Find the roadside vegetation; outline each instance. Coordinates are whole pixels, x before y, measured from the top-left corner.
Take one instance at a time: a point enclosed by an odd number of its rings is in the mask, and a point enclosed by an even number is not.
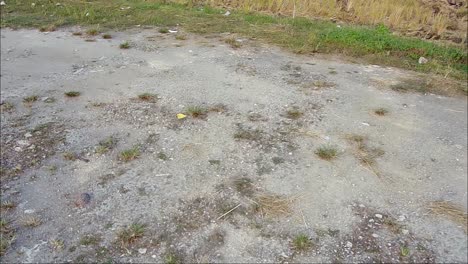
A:
[[[403,37],[392,34],[388,27],[381,24],[374,26],[361,26],[339,25],[329,21],[311,19],[300,17],[295,18],[250,12],[255,10],[260,12],[265,8],[260,4],[255,4],[250,8],[238,3],[240,10],[231,12],[230,16],[225,16],[225,10],[189,3],[163,3],[159,1],[146,1],[140,0],[130,1],[96,1],[92,2],[65,0],[58,5],[53,1],[35,0],[11,0],[2,9],[2,27],[36,27],[80,25],[103,29],[123,29],[139,25],[151,25],[170,28],[179,25],[189,32],[206,34],[229,32],[259,40],[276,45],[297,53],[338,53],[370,63],[399,67],[424,72],[430,72],[463,80],[467,80],[467,49],[461,46],[430,42],[416,38]],[[428,63],[419,64],[418,59],[422,56],[428,59]],[[298,1],[298,6],[305,5],[305,1]],[[274,3],[278,1],[258,1]],[[308,3],[309,8],[316,6]]]
[[[123,29],[140,25],[151,25],[169,28],[179,25],[189,32],[205,34],[211,34],[228,32],[273,44],[297,53],[307,54],[316,53],[340,53],[368,63],[400,67],[417,71],[434,73],[466,81],[467,70],[467,51],[463,46],[436,43],[414,38],[401,37],[393,34],[386,25],[365,26],[338,25],[330,21],[316,20],[300,17],[281,16],[252,12],[250,11],[262,11],[261,4],[254,4],[251,9],[241,4],[239,11],[232,11],[229,17],[225,15],[226,10],[218,9],[193,3],[163,3],[159,1],[146,1],[140,0],[130,1],[116,0],[118,1],[105,0],[92,2],[65,0],[58,5],[52,1],[38,0],[33,7],[28,1],[10,0],[7,5],[2,7],[1,27],[34,27],[39,28],[51,25],[59,26],[80,25],[91,28],[110,29]],[[428,63],[419,64],[418,59],[422,56],[428,59]],[[298,5],[306,3],[303,1],[297,1]],[[258,1],[274,3],[278,1]]]

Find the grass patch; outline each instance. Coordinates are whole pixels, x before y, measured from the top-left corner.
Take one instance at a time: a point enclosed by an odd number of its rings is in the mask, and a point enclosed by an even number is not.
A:
[[[158,97],[158,95],[157,94],[149,93],[144,93],[139,95],[138,94],[138,99],[143,100],[141,101],[153,102],[157,101]]]
[[[99,30],[95,28],[90,28],[92,29],[88,29],[86,32],[87,35],[91,36],[95,36],[99,34]]]
[[[129,42],[126,41],[126,42],[121,43],[119,46],[120,49],[129,49],[131,47]]]
[[[183,34],[177,34],[175,37],[176,40],[186,40],[187,38],[187,36]]]
[[[52,32],[57,30],[55,29],[57,29],[55,25],[49,25],[47,26],[41,26],[39,29],[40,32]]]
[[[301,118],[304,114],[303,112],[296,108],[292,108],[292,109],[287,110],[286,115],[287,118],[296,120],[297,119]]]
[[[28,96],[23,98],[23,102],[26,103],[30,104],[36,102],[38,100],[38,96],[34,95],[30,96]]]
[[[98,245],[101,241],[102,240],[101,236],[93,234],[87,234],[80,238],[79,244],[85,246],[93,246]]]
[[[68,97],[77,97],[81,95],[81,93],[77,91],[67,91],[69,92],[65,92],[64,95]]]
[[[387,115],[390,112],[387,109],[383,108],[377,108],[379,109],[375,109],[374,112],[376,115],[383,116]]]
[[[144,236],[145,230],[145,225],[138,223],[134,223],[129,226],[129,227],[122,230],[118,233],[118,239],[122,246],[128,245],[133,243],[138,239]]]
[[[157,31],[160,33],[165,34],[169,33],[169,29],[167,28],[161,28]]]
[[[255,201],[257,206],[257,210],[262,216],[267,217],[274,217],[285,216],[290,215],[292,211],[291,207],[292,199],[285,197],[277,195],[263,194],[256,198]]]
[[[15,105],[10,102],[3,102],[0,106],[0,112],[10,112],[14,109]]]
[[[49,240],[50,246],[53,248],[51,249],[58,250],[62,250],[64,248],[64,244],[63,240],[54,239],[50,241]]]
[[[234,180],[234,186],[236,191],[245,196],[252,197],[255,191],[255,187],[251,179],[247,178],[243,177],[245,178],[241,178]]]
[[[1,202],[1,207],[2,211],[7,211],[15,208],[16,206],[16,205],[13,201],[9,200],[5,200]]]
[[[256,129],[251,129],[239,128],[235,134],[233,135],[234,139],[239,140],[254,141],[258,141],[262,139],[263,137],[264,132],[262,130]]]
[[[230,45],[230,47],[234,49],[238,49],[242,47],[242,43],[241,42],[236,39],[238,38],[233,37],[229,37],[225,39],[224,38],[224,42]]]
[[[114,149],[117,143],[117,139],[115,137],[111,136],[107,138],[99,142],[99,143],[96,149],[96,153],[100,154],[104,154],[108,152],[113,149]]]
[[[190,106],[185,110],[185,114],[186,113],[194,118],[199,118],[201,119],[205,118],[209,110],[204,107],[200,106]]]
[[[42,224],[42,220],[39,217],[35,216],[28,216],[22,220],[22,223],[24,227],[28,227],[33,228],[31,227],[36,227]]]
[[[169,253],[171,254],[166,255],[164,261],[165,264],[177,264],[182,263],[182,262],[179,257],[175,254],[173,253]]]
[[[76,153],[70,152],[66,152],[63,154],[63,158],[66,160],[70,161],[74,161],[78,159],[78,155]]]
[[[121,161],[128,162],[137,159],[140,155],[140,151],[138,147],[134,147],[134,148],[122,151],[119,156]]]
[[[441,44],[414,38],[398,36],[382,25],[368,26],[343,25],[339,28],[333,22],[302,18],[293,18],[285,16],[272,16],[239,10],[231,14],[227,19],[222,10],[207,7],[201,8],[197,6],[171,3],[151,2],[140,0],[125,2],[129,9],[121,10],[122,1],[96,1],[91,4],[85,1],[64,0],[60,2],[65,8],[58,8],[53,1],[42,3],[43,7],[32,9],[28,1],[10,0],[7,5],[2,7],[1,27],[41,27],[53,24],[58,26],[67,25],[76,25],[123,29],[133,27],[137,24],[144,25],[153,25],[161,27],[169,27],[180,24],[186,32],[209,34],[219,34],[225,32],[229,32],[249,38],[253,38],[288,49],[293,52],[310,54],[315,52],[340,54],[364,60],[369,63],[400,67],[423,72],[430,72],[463,80],[467,79],[467,57],[466,48],[459,46]],[[425,64],[419,64],[418,59],[422,56],[430,60]]]
[[[372,147],[368,146],[367,139],[366,137],[359,135],[348,135],[347,137],[348,141],[354,144],[356,148],[355,155],[361,163],[370,169],[375,175],[380,176],[380,174],[376,168],[376,159],[384,155],[385,151],[379,148]]]
[[[464,230],[466,234],[468,230],[468,214],[460,207],[450,202],[446,201],[436,201],[429,204],[428,207],[431,213],[448,218],[451,221],[462,227]]]
[[[112,35],[108,34],[103,34],[102,37],[104,39],[112,39]]]
[[[321,158],[322,159],[327,160],[331,160],[337,157],[338,155],[338,151],[335,147],[329,146],[321,146],[316,150],[315,154]]]
[[[166,161],[170,158],[163,152],[159,152],[157,156],[158,158],[159,159],[165,161]]]
[[[310,248],[312,247],[312,243],[308,236],[304,235],[305,234],[300,234],[295,237],[292,242],[294,250],[299,251],[305,251]]]

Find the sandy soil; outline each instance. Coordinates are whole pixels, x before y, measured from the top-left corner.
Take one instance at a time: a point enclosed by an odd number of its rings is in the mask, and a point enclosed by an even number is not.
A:
[[[92,43],[82,36],[71,36],[72,29],[48,33],[26,30],[1,30],[1,74],[2,218],[9,223],[3,239],[14,236],[1,261],[10,262],[274,262],[467,262],[466,222],[457,222],[447,214],[434,215],[428,207],[431,202],[444,201],[467,211],[467,99],[394,92],[388,86],[412,74],[397,69],[345,63],[336,60],[295,55],[248,40],[242,40],[242,47],[235,50],[222,40],[225,36],[186,36],[186,40],[176,40],[175,34],[161,34],[155,29],[139,29],[113,33],[113,39],[105,40],[98,36]],[[315,152],[323,145],[338,151],[336,158],[324,161]],[[127,162],[122,159],[121,151],[134,148],[138,157]],[[187,112],[187,107],[201,115],[178,120],[176,114]],[[137,97],[145,92],[158,95],[146,101]],[[132,43],[130,50],[119,49],[119,44],[125,41]],[[77,90],[81,95],[71,98],[63,94]],[[383,107],[389,112],[381,116],[373,112]]]

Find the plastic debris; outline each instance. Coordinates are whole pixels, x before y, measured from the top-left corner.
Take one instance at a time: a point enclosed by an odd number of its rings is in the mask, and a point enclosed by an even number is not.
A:
[[[180,119],[185,119],[187,116],[185,114],[179,113],[178,115],[177,113],[177,118]]]

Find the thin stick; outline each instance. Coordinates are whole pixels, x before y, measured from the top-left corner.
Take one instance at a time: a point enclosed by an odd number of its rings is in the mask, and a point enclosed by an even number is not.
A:
[[[156,174],[155,177],[161,177],[165,176],[169,176],[172,174]]]
[[[239,204],[233,208],[216,219],[219,220],[233,211],[238,208],[241,204]]]
[[[304,215],[302,209],[300,210],[302,217],[303,221],[307,229],[309,228],[308,224],[307,223]]]

